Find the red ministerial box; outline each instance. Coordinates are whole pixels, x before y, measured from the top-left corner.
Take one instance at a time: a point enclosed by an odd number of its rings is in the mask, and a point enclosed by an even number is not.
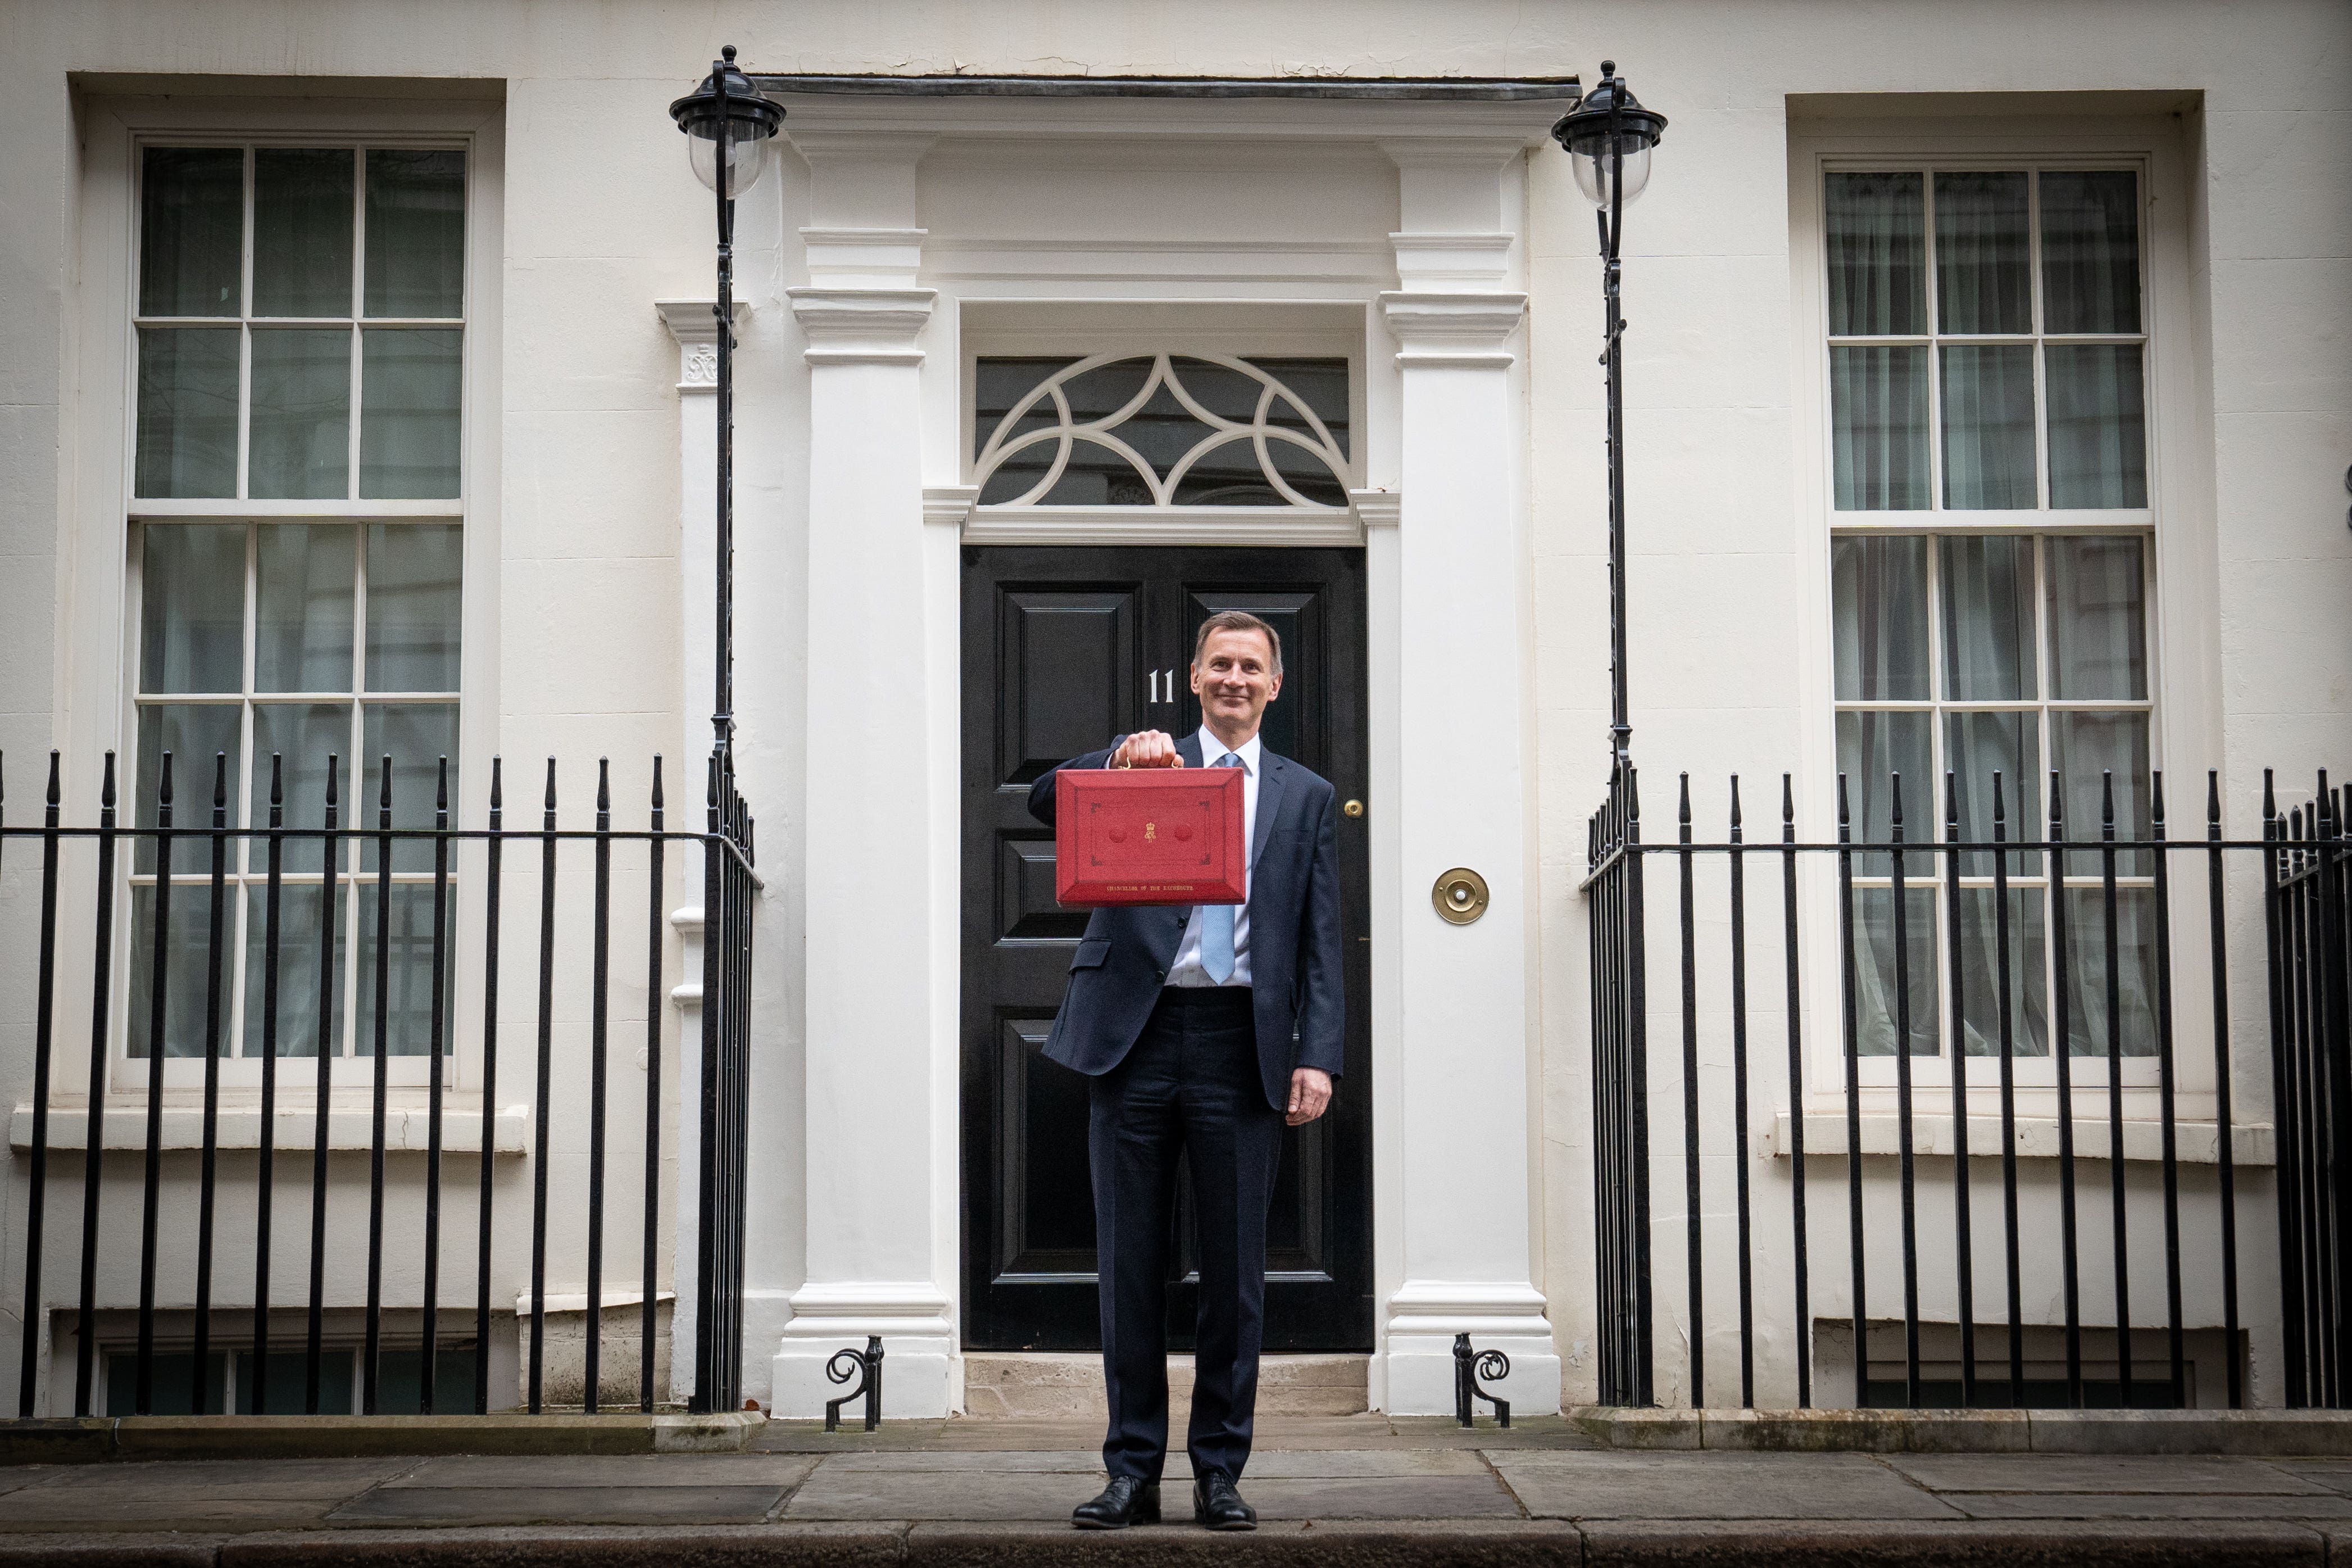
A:
[[[1244,773],[1239,768],[1064,770],[1056,775],[1056,898],[1068,905],[1181,905],[1245,902]]]

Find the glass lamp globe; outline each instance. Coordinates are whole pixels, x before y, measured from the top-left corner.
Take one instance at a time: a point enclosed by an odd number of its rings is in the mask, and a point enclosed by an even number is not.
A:
[[[767,162],[768,144],[779,131],[783,117],[782,108],[765,97],[735,64],[736,47],[730,45],[722,49],[722,59],[693,93],[672,103],[670,112],[678,128],[688,136],[690,165],[704,187],[723,192],[731,200],[755,185]]]
[[[1623,79],[1615,76],[1613,61],[1602,62],[1603,81],[1571,111],[1554,125],[1551,134],[1570,155],[1572,172],[1580,191],[1597,206],[1607,209],[1614,193],[1622,204],[1633,202],[1646,186],[1653,152],[1667,122],[1664,116],[1641,106]],[[1611,191],[1612,169],[1622,183],[1622,195]]]

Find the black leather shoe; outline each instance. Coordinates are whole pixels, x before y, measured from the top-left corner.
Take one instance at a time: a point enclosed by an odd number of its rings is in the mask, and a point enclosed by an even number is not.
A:
[[[1241,1498],[1234,1479],[1222,1470],[1211,1469],[1199,1474],[1194,1482],[1193,1498],[1196,1521],[1213,1531],[1251,1531],[1256,1529],[1257,1512]]]
[[[1160,1517],[1159,1483],[1134,1477],[1113,1477],[1100,1495],[1073,1510],[1072,1523],[1082,1530],[1118,1530],[1133,1524],[1158,1523]]]

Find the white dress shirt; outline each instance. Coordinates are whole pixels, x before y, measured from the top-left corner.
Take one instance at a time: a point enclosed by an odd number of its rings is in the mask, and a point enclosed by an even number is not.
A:
[[[1261,738],[1255,734],[1239,747],[1229,747],[1204,724],[1198,733],[1203,766],[1214,767],[1228,751],[1238,757],[1244,776],[1244,903],[1234,907],[1234,966],[1225,986],[1245,988],[1251,985],[1247,892],[1253,873],[1249,862],[1254,843],[1260,778]],[[1216,985],[1202,967],[1201,955],[1202,907],[1195,905],[1190,913],[1184,933],[1164,984],[1170,987],[1211,988]]]

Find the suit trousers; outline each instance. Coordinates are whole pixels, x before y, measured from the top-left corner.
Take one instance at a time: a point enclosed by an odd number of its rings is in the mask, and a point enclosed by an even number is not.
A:
[[[1263,1330],[1266,1220],[1282,1149],[1285,1116],[1267,1103],[1259,1068],[1250,989],[1164,988],[1145,1029],[1117,1068],[1091,1081],[1089,1129],[1108,1419],[1103,1453],[1108,1473],[1158,1481],[1164,1463],[1168,1430],[1167,1298],[1179,1155],[1189,1163],[1196,1223],[1199,1274],[1194,1385],[1187,1446],[1194,1475],[1214,1469],[1239,1479],[1250,1452]]]

